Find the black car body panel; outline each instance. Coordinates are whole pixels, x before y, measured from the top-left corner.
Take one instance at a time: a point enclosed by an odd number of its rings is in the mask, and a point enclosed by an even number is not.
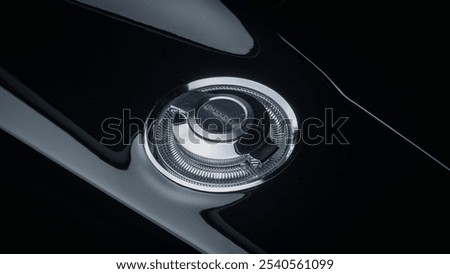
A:
[[[239,16],[243,11],[235,11],[254,43],[251,49],[243,54],[211,47],[178,35],[120,17],[78,3],[49,1],[37,5],[32,23],[20,30],[24,40],[4,39],[1,54],[1,115],[2,139],[6,188],[20,197],[7,197],[4,206],[17,202],[23,206],[33,208],[33,199],[37,199],[40,211],[69,202],[54,214],[64,220],[59,224],[66,233],[54,232],[62,241],[74,232],[76,240],[69,240],[69,245],[54,245],[56,251],[71,252],[71,246],[82,252],[193,252],[191,248],[103,194],[108,194],[201,252],[338,253],[403,252],[436,252],[436,242],[449,243],[449,226],[445,218],[448,207],[448,168],[412,143],[344,95],[330,80],[284,38],[252,16]],[[295,154],[276,177],[256,188],[234,193],[218,194],[199,192],[179,186],[159,174],[146,157],[142,145],[142,126],[124,127],[123,142],[106,146],[99,141],[104,137],[102,122],[109,117],[123,117],[125,109],[130,111],[128,119],[145,120],[154,106],[171,90],[193,80],[216,76],[230,76],[246,78],[265,84],[280,93],[292,106],[305,132],[312,118],[324,121],[323,126],[315,127],[296,147]],[[341,129],[344,139],[337,137],[330,129],[340,116],[346,120]],[[75,212],[89,212],[91,205],[95,212],[79,217]],[[89,242],[96,243],[92,246],[79,246],[77,242]],[[18,211],[26,218],[35,213]],[[15,226],[20,227],[30,222],[22,221]],[[44,15],[49,23],[38,21]],[[92,189],[88,183],[103,191]],[[82,196],[87,202],[77,201]],[[71,212],[67,218],[63,212]]]

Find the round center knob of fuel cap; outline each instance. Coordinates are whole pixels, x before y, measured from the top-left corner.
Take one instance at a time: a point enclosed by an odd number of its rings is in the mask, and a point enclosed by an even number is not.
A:
[[[230,141],[239,138],[245,131],[245,125],[247,120],[253,117],[253,111],[250,105],[243,99],[235,96],[227,95],[221,95],[217,96],[214,96],[197,108],[195,119],[190,119],[190,123],[195,133],[206,139],[214,141]]]

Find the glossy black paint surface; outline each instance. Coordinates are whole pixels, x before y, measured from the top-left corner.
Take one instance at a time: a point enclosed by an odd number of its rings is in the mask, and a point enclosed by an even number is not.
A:
[[[308,117],[324,118],[325,108],[334,108],[334,115],[351,117],[342,129],[350,144],[309,146],[300,144],[292,161],[276,178],[258,188],[248,191],[245,198],[223,208],[207,209],[200,214],[211,225],[248,251],[263,252],[439,252],[445,249],[449,241],[447,233],[449,229],[444,217],[447,209],[448,172],[348,101],[311,65],[280,39],[276,34],[261,27],[257,21],[244,22],[261,47],[259,53],[251,58],[225,55],[163,36],[68,3],[53,3],[39,6],[40,11],[59,24],[41,25],[29,25],[23,30],[28,44],[12,39],[5,41],[7,50],[1,53],[2,67],[24,84],[67,119],[58,119],[47,105],[39,103],[26,88],[22,88],[6,73],[2,73],[2,84],[54,122],[114,167],[126,170],[129,160],[116,154],[129,155],[129,146],[102,147],[97,141],[102,137],[100,123],[109,116],[121,117],[123,108],[130,108],[133,116],[144,119],[153,106],[166,92],[183,83],[200,78],[214,76],[237,76],[259,81],[278,91],[291,103],[300,121]],[[6,147],[9,160],[18,152],[33,155],[28,146],[17,144]],[[20,169],[24,159],[15,159],[7,170]],[[63,172],[60,167],[47,163],[49,174]],[[158,229],[150,228],[147,237],[152,237]],[[53,181],[51,175],[39,181]],[[147,252],[160,249],[149,247]],[[134,244],[129,244],[132,253]],[[11,143],[11,137],[4,137]]]
[[[111,0],[106,1],[100,0],[75,0],[78,2],[101,11],[125,18],[142,26],[148,26],[154,29],[158,29],[160,33],[166,32],[173,37],[178,37],[186,39],[185,42],[189,41],[207,48],[216,50],[231,54],[244,55],[249,55],[256,50],[255,42],[242,23],[220,0],[192,0],[188,2],[181,0],[166,1],[162,0],[154,0],[150,1],[142,0],[136,0],[132,2]]]
[[[197,251],[151,222],[121,204],[70,172],[62,168],[44,156],[26,146],[21,142],[2,130],[0,134],[2,154],[2,179],[1,183],[2,195],[0,212],[3,222],[1,230],[3,237],[8,238],[11,244],[3,243],[0,249],[1,253],[146,253],[150,252],[167,253],[193,253]]]
[[[445,15],[445,7],[439,1],[431,1],[424,3],[410,3],[406,5],[393,5],[387,0],[360,5],[353,3],[334,2],[325,4],[317,1],[304,2],[300,4],[293,0],[288,0],[265,16],[269,24],[285,37],[318,66],[351,98],[446,164],[450,166],[450,131],[444,127],[450,114],[446,99],[447,73],[442,66],[450,61],[448,50],[450,44],[444,34],[450,19]]]

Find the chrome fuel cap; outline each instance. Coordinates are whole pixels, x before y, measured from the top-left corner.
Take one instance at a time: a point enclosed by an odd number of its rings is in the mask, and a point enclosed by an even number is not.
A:
[[[287,102],[277,93],[265,85],[246,79],[230,77],[216,77],[194,81],[174,91],[166,102],[153,110],[146,124],[145,146],[148,156],[157,169],[174,182],[193,189],[211,192],[226,192],[242,190],[258,185],[269,179],[286,161],[292,153],[295,143],[295,133],[298,128],[295,114]]]

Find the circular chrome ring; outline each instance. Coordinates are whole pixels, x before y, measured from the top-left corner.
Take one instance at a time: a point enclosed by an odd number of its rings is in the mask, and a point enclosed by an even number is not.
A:
[[[170,169],[164,159],[157,153],[156,144],[151,144],[148,136],[154,125],[147,123],[145,127],[144,142],[145,150],[152,164],[166,177],[178,184],[193,189],[208,192],[233,192],[248,189],[259,185],[273,177],[276,172],[291,155],[294,149],[295,141],[286,146],[279,164],[273,166],[267,174],[264,174],[252,180],[244,182],[239,182],[232,184],[226,184],[210,183],[194,179],[186,178],[179,174],[175,171]],[[268,97],[273,103],[277,105],[277,109],[281,110],[285,117],[289,119],[288,127],[292,138],[298,129],[298,123],[293,110],[284,98],[272,89],[264,85],[254,81],[246,79],[233,77],[215,77],[197,80],[187,84],[185,87],[186,92],[197,90],[203,92],[207,92],[214,87],[221,86],[234,87],[237,89],[248,89],[254,91],[257,97],[259,92],[264,97]]]

